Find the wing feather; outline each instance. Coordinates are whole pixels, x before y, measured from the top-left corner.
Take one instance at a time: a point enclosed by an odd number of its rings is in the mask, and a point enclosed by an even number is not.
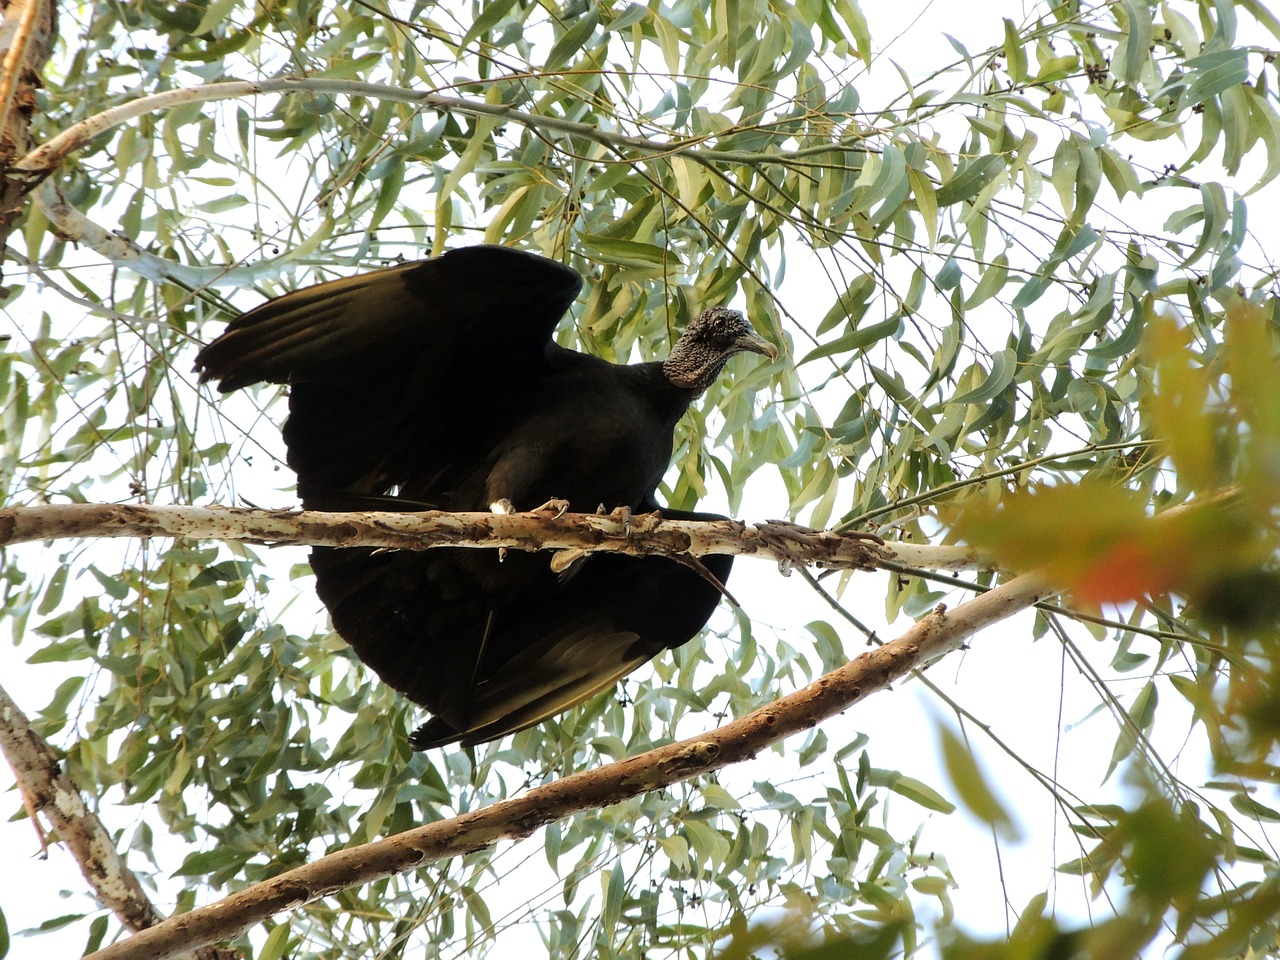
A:
[[[303,490],[331,489],[379,495],[407,481],[433,477],[485,450],[524,406],[521,400],[545,374],[553,330],[581,288],[581,277],[569,267],[530,253],[494,246],[460,248],[435,258],[325,282],[272,299],[237,318],[196,357],[201,380],[217,380],[223,393],[262,381],[291,384],[290,418],[285,428],[290,463]],[[419,483],[419,494],[433,494]]]

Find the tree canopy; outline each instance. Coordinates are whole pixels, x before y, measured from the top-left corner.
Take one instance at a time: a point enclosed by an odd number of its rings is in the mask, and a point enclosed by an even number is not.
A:
[[[479,956],[529,948],[552,957],[813,955],[824,943],[865,956],[1131,957],[1168,948],[1184,958],[1263,956],[1280,949],[1280,867],[1274,843],[1280,674],[1278,301],[1270,219],[1280,164],[1276,16],[1258,0],[968,5],[956,25],[926,0],[883,11],[848,0],[329,2],[63,5],[13,0],[0,33],[6,341],[0,346],[0,557],[4,634],[0,743],[18,776],[5,813],[43,821],[86,867],[86,888],[32,916],[16,890],[0,893],[0,957],[28,927],[127,958],[132,931],[235,893],[263,904],[267,921],[242,932],[243,899],[199,916],[252,956]],[[414,754],[406,741],[419,713],[365,669],[327,624],[301,551],[246,533],[144,538],[140,514],[101,513],[95,534],[68,536],[36,510],[74,505],[294,506],[278,430],[286,405],[279,387],[259,386],[222,401],[191,372],[195,353],[240,312],[293,288],[483,241],[563,260],[590,280],[560,342],[620,363],[661,357],[701,307],[732,304],[785,353],[774,365],[735,362],[679,425],[662,501],[829,531],[796,560],[760,564],[702,637],[565,715],[492,744]],[[958,822],[983,824],[997,853],[1031,841],[1043,854],[1040,882],[964,874]],[[439,858],[343,884],[369,842],[435,824]],[[927,775],[868,715],[922,710],[938,762]],[[1053,742],[1033,753],[1019,745],[1022,697],[1056,709]],[[880,535],[888,552],[822,572],[803,561],[849,549],[839,533]],[[255,885],[320,860],[323,897]],[[976,885],[1001,921],[954,909]],[[781,525],[716,533],[723,543],[783,535]],[[1057,904],[1069,881],[1085,909]],[[15,542],[24,522],[46,546]],[[1016,777],[988,772],[1006,754]]]

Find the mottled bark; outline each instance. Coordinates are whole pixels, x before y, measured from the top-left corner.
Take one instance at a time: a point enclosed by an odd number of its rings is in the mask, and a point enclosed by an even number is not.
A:
[[[40,540],[92,537],[165,537],[344,547],[365,546],[412,550],[443,546],[562,551],[560,565],[586,552],[607,551],[632,555],[701,556],[709,554],[729,554],[773,560],[782,566],[811,565],[828,569],[990,569],[992,564],[971,548],[884,542],[873,534],[819,531],[780,521],[759,522],[666,520],[659,513],[631,516],[561,513],[554,509],[515,514],[423,512],[419,513],[282,511],[217,507],[94,504],[70,504],[0,509],[0,546]]]
[[[4,170],[0,183],[0,263],[4,258],[8,236],[20,216],[27,195],[49,170],[18,170],[14,164],[31,149],[30,124],[37,107],[37,91],[42,85],[41,75],[53,47],[57,21],[56,8],[52,0],[10,0],[0,4],[4,17],[0,24],[0,169]]]
[[[96,899],[120,919],[125,928],[137,932],[161,923],[166,919],[152,904],[134,873],[129,869],[107,829],[63,770],[56,752],[34,728],[6,691],[0,686],[0,749],[11,766],[41,846],[48,842],[63,843],[78,864]],[[237,954],[221,948],[205,947],[186,954],[198,960],[229,960]],[[41,832],[37,817],[43,817],[53,832],[49,835]]]

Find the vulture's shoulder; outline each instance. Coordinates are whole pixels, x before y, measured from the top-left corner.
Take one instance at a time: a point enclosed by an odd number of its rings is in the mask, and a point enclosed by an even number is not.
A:
[[[284,429],[290,465],[299,476],[299,489],[310,506],[321,502],[317,495],[333,491],[378,495],[412,480],[427,498],[449,489],[466,466],[478,462],[548,380],[549,356],[560,356],[551,335],[582,286],[581,276],[567,266],[530,253],[494,246],[458,248],[441,256],[318,284],[269,300],[232,321],[221,335],[198,354],[196,364],[202,380],[217,380],[223,393],[260,381],[290,384],[290,415]]]
[[[462,371],[483,366],[492,376],[542,365],[554,329],[582,287],[582,279],[572,268],[533,254],[496,246],[475,246],[450,251],[437,258],[409,263],[309,286],[267,301],[232,321],[221,336],[198,354],[196,364],[202,380],[215,379],[224,393],[260,381],[283,383],[315,382],[334,383],[368,377],[373,370],[390,377],[415,371],[447,380]]]

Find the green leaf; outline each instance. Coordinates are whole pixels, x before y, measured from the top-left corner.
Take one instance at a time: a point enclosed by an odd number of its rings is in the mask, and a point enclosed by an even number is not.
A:
[[[1015,840],[1020,837],[1020,830],[980,769],[967,744],[940,722],[937,729],[941,744],[946,770],[959,798],[966,808],[979,819],[997,829],[1002,835]]]
[[[488,33],[504,19],[516,4],[516,0],[490,0],[492,1],[482,6],[479,14],[473,21],[459,45],[459,49],[467,49],[480,37]]]
[[[834,327],[847,321],[855,323],[863,316],[866,305],[877,289],[876,277],[871,273],[865,272],[858,275],[836,299],[832,306],[819,323],[816,330],[819,335],[826,333]]]
[[[601,920],[604,934],[611,938],[622,913],[623,899],[626,888],[626,878],[621,862],[617,862],[609,873],[605,882],[605,894]]]
[[[953,257],[949,257],[935,275],[934,282],[939,290],[947,291],[956,288],[963,278],[963,273],[957,260]]]
[[[257,960],[278,960],[283,956],[288,943],[290,932],[290,923],[286,921],[275,925],[271,930],[257,955]]]
[[[1235,793],[1230,798],[1230,804],[1239,812],[1252,819],[1273,822],[1280,822],[1280,812],[1263,804],[1251,796],[1241,793]]]
[[[59,929],[84,918],[86,914],[80,913],[63,915],[43,921],[35,929],[39,931],[46,931]]]
[[[943,813],[952,813],[956,807],[935,790],[922,782],[899,772],[872,768],[866,781],[872,786],[885,787],[927,809]]]
[[[871,175],[871,181],[860,194],[857,200],[849,209],[850,214],[868,211],[877,203],[887,198],[893,193],[906,186],[907,163],[904,152],[897,144],[890,143],[885,145],[880,155],[865,165],[857,180],[857,185],[862,186],[864,179]]]
[[[239,868],[254,855],[247,851],[227,847],[189,854],[172,876],[176,877],[189,876],[202,876],[227,870],[229,868]]]
[[[620,14],[614,17],[606,27],[611,31],[620,31],[644,20],[649,16],[649,11],[646,6],[636,3],[629,3]]]
[[[36,610],[37,614],[41,616],[46,616],[56,608],[61,601],[66,585],[69,568],[66,564],[59,564],[50,578]]]
[[[198,24],[191,32],[195,36],[200,36],[206,34],[224,21],[239,4],[240,0],[212,0],[206,8]]]
[[[1148,62],[1148,56],[1153,40],[1153,26],[1150,5],[1146,0],[1122,0],[1122,7],[1125,13],[1124,36],[1113,59],[1112,68],[1126,83],[1132,85],[1138,82]]]
[[[1002,173],[1006,166],[1006,160],[998,155],[989,154],[974,159],[962,165],[953,177],[943,183],[936,192],[938,206],[948,206],[970,200]]]
[[[553,46],[547,57],[544,68],[548,70],[555,70],[564,65],[582,48],[593,33],[598,23],[598,14],[594,5],[588,8],[586,13],[579,16],[576,20],[560,37]]]
[[[902,326],[902,317],[896,316],[852,331],[811,351],[797,365],[802,365],[816,359],[851,352],[860,353],[887,338],[896,336]]]
[[[1004,36],[1003,51],[1005,55],[1005,67],[1011,82],[1016,86],[1021,85],[1026,77],[1027,69],[1027,59],[1025,50],[1014,23],[1008,18],[1004,18]]]
[[[1142,689],[1127,712],[1126,721],[1123,725],[1115,743],[1106,774],[1106,778],[1110,777],[1120,762],[1131,758],[1141,739],[1150,731],[1158,701],[1158,695],[1154,682],[1148,681]]]
[[[1002,253],[997,256],[984,270],[977,286],[964,304],[966,309],[972,309],[997,295],[1004,286],[1008,278],[1008,256]]]
[[[1235,49],[1212,52],[1188,61],[1185,66],[1193,77],[1181,100],[1181,106],[1188,108],[1200,104],[1233,88],[1249,82],[1250,77],[1246,49]]]
[[[985,403],[1002,392],[1012,383],[1018,367],[1016,353],[1013,349],[1007,348],[992,355],[991,370],[981,384],[951,399],[951,404]]]
[[[724,788],[716,783],[707,781],[698,785],[699,792],[707,803],[716,809],[731,810],[741,809],[741,804]]]
[[[1026,278],[1021,288],[1010,303],[1011,307],[1016,310],[1021,310],[1025,309],[1037,301],[1051,285],[1052,277],[1049,273],[1044,275],[1033,275]]]
[[[936,192],[928,178],[923,172],[914,168],[909,169],[907,174],[920,216],[923,221],[929,237],[929,245],[931,250],[936,247],[938,238],[938,204]]]
[[[593,234],[584,234],[581,238],[582,243],[601,261],[640,269],[661,268],[673,272],[681,270],[681,264],[674,253],[661,246],[637,240],[621,239]]]

